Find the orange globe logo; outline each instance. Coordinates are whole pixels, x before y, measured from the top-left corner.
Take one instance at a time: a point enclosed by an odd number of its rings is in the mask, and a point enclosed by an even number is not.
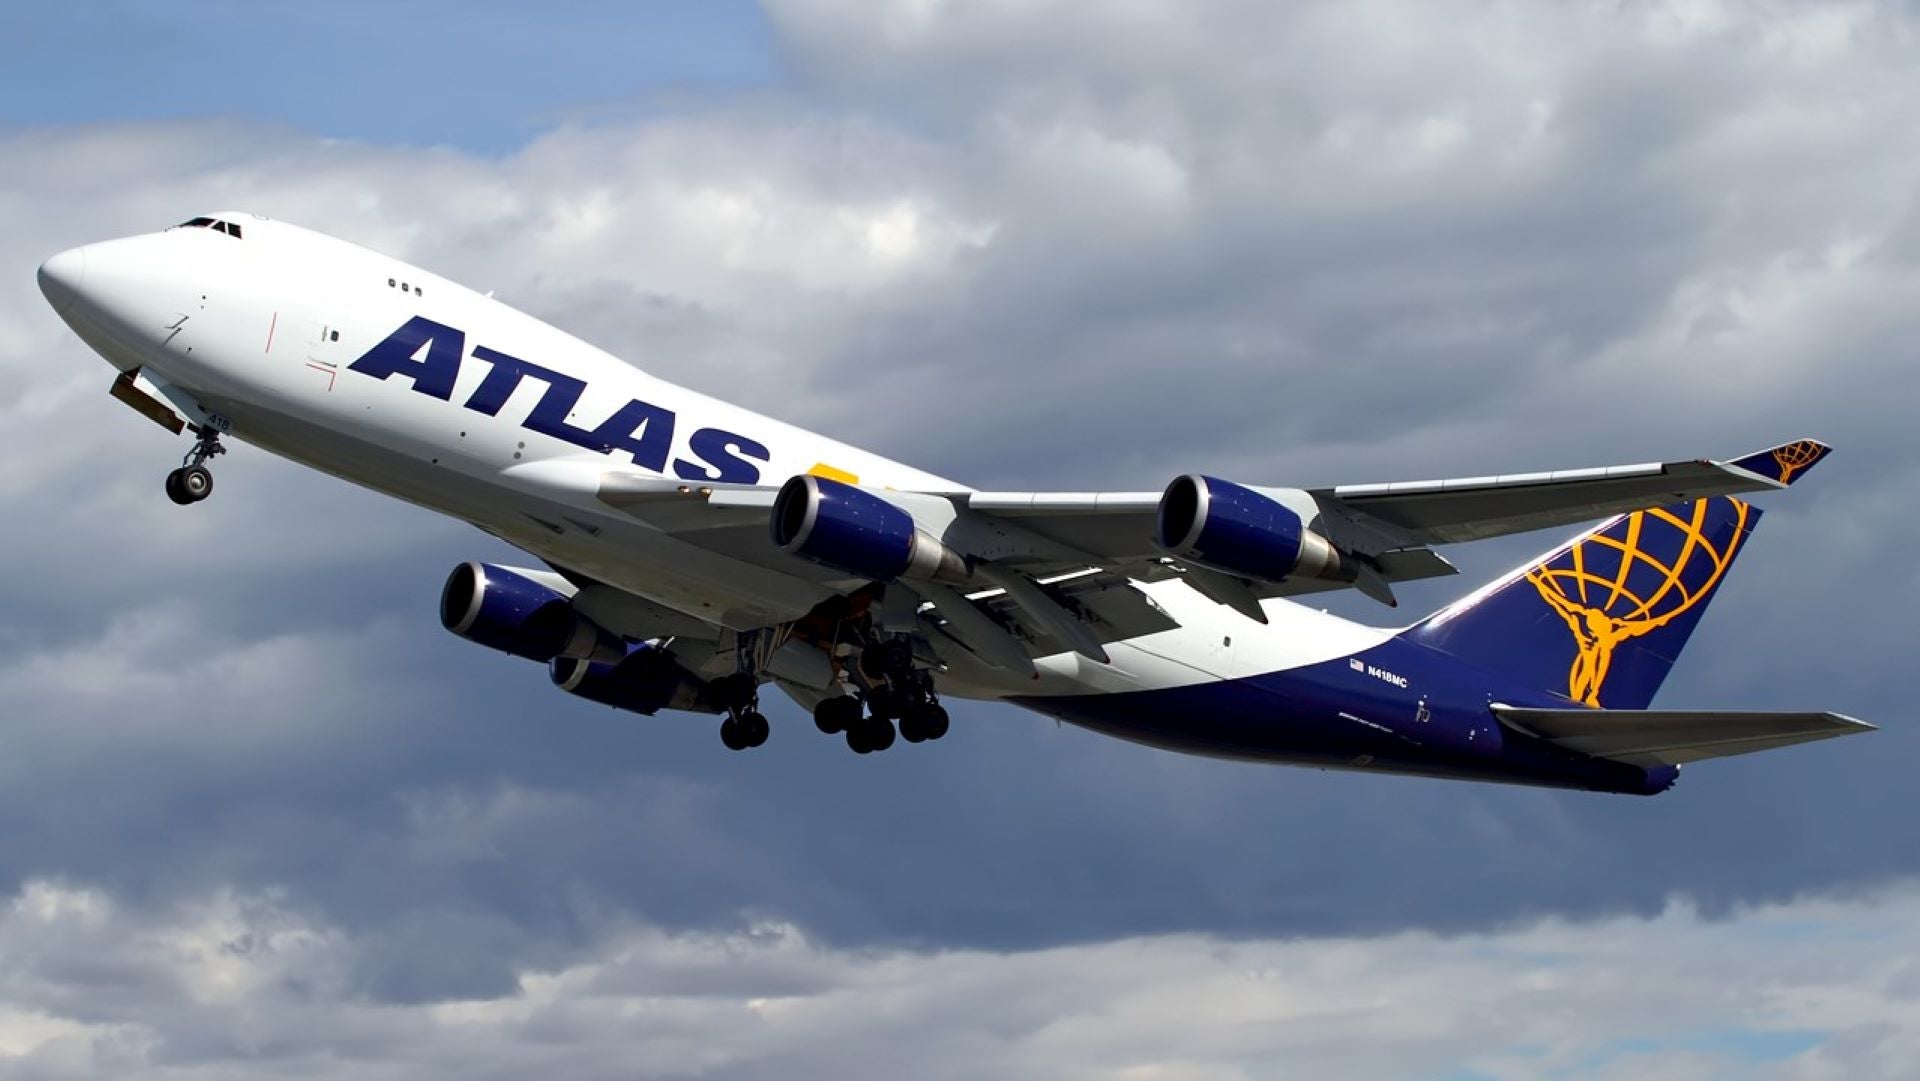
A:
[[[1811,440],[1802,440],[1779,447],[1772,451],[1772,458],[1780,470],[1779,483],[1788,484],[1795,473],[1811,465],[1822,457],[1825,449],[1822,445]]]
[[[1714,500],[1698,500],[1686,507],[1637,511],[1624,518],[1624,532],[1616,526],[1587,536],[1549,562],[1535,567],[1525,575],[1548,605],[1566,622],[1578,646],[1568,679],[1568,697],[1597,708],[1617,648],[1623,643],[1661,628],[1702,603],[1720,581],[1744,537],[1751,508],[1741,501],[1728,499],[1737,516],[1722,550],[1704,534]],[[1644,550],[1677,551],[1670,566]]]

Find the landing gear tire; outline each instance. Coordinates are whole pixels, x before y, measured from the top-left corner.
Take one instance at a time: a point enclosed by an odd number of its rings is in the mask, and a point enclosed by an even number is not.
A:
[[[766,742],[770,734],[770,726],[764,715],[750,709],[728,717],[720,726],[721,741],[728,749],[737,751],[758,747]]]
[[[204,500],[212,494],[213,478],[211,472],[203,466],[194,465],[175,469],[168,474],[165,483],[165,490],[170,500],[179,505],[187,505]]]
[[[814,709],[814,720],[819,732],[828,735],[835,735],[847,731],[861,720],[861,707],[858,699],[847,695],[822,700]]]
[[[166,494],[175,504],[185,505],[202,501],[213,493],[213,476],[204,463],[226,451],[215,428],[202,426],[191,429],[196,435],[196,445],[188,452],[181,467],[169,473],[165,485]]]
[[[754,710],[747,710],[740,714],[737,721],[748,747],[759,747],[766,742],[770,734],[770,726],[765,716]]]
[[[213,475],[204,465],[193,465],[180,470],[178,486],[189,502],[199,502],[209,497],[213,490]]]
[[[858,754],[867,754],[888,749],[894,744],[896,735],[893,724],[884,718],[866,717],[857,724],[847,729],[846,737],[849,748]]]
[[[911,743],[937,740],[946,734],[949,727],[949,721],[945,710],[937,704],[923,703],[910,708],[899,723],[899,736]]]
[[[937,704],[928,704],[922,716],[922,727],[927,741],[937,741],[946,735],[950,726],[950,720],[946,710]]]

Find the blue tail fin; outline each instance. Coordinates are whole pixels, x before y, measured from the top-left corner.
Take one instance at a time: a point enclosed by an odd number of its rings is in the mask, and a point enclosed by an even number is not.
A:
[[[1730,497],[1714,498],[1622,515],[1413,626],[1405,637],[1589,706],[1619,709],[1647,708],[1761,514],[1756,508]]]

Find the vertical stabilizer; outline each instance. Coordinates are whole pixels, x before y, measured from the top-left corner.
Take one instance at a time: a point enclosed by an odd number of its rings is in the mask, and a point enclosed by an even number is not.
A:
[[[1595,708],[1644,709],[1649,705],[1761,515],[1757,509],[1735,498],[1718,497],[1621,515],[1408,629],[1404,637]]]

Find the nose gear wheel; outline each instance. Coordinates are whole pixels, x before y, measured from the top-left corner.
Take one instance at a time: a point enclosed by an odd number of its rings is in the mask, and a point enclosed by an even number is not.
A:
[[[210,426],[199,426],[193,429],[198,438],[194,446],[183,459],[183,465],[169,473],[164,485],[167,496],[176,504],[187,505],[205,500],[213,492],[213,475],[204,463],[227,451],[221,443],[219,432]]]

